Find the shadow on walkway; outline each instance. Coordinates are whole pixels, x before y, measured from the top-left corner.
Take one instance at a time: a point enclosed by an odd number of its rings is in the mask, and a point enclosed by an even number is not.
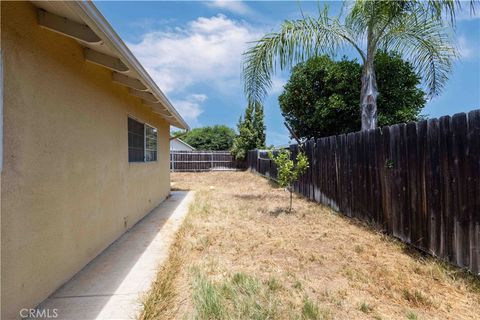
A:
[[[88,320],[93,319],[135,319],[140,311],[142,294],[150,289],[151,284],[154,280],[159,267],[167,258],[170,245],[188,210],[188,206],[193,197],[193,192],[175,191],[171,196],[152,211],[113,243],[72,278],[37,307],[37,309],[49,310],[51,316],[54,309],[57,309],[58,319]]]

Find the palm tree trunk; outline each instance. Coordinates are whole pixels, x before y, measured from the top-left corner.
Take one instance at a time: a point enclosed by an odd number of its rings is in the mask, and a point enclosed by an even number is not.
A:
[[[375,71],[373,61],[373,56],[365,62],[363,69],[361,81],[361,94],[360,98],[361,112],[361,122],[362,126],[361,129],[362,131],[376,128],[377,124],[377,100],[378,92]]]

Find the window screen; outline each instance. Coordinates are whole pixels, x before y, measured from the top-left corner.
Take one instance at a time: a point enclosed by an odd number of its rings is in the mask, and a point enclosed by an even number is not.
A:
[[[128,118],[128,146],[129,162],[144,162],[157,161],[157,129],[146,124],[137,121],[131,118]]]
[[[129,162],[144,162],[145,135],[145,129],[143,124],[133,119],[128,118],[128,152]]]
[[[152,127],[148,125],[145,125],[145,161],[156,161],[157,159],[157,129]]]

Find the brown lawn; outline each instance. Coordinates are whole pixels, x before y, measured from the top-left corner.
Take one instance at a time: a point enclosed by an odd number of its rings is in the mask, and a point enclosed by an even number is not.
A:
[[[480,319],[480,280],[463,271],[422,255],[399,242],[357,221],[341,216],[326,207],[299,197],[294,198],[294,213],[287,214],[288,193],[270,183],[265,179],[247,172],[214,172],[210,173],[172,173],[172,188],[196,190],[196,198],[171,250],[169,261],[159,270],[158,279],[145,301],[142,319]]]

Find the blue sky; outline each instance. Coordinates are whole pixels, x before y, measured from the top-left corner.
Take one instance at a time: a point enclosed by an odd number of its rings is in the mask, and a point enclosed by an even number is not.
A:
[[[249,45],[248,41],[254,41],[267,32],[277,30],[283,20],[300,18],[302,13],[313,15],[318,11],[318,5],[323,6],[324,2],[271,1],[170,1],[122,2],[96,1],[95,3],[188,123],[193,127],[217,124],[225,124],[234,128],[245,107],[241,78],[241,55]],[[442,94],[427,103],[423,113],[435,117],[480,108],[480,16],[471,17],[466,3],[466,10],[458,15],[455,37],[461,57],[455,64],[453,72]],[[265,120],[267,128],[267,144],[279,145],[287,143],[289,139],[278,104],[277,98],[289,76],[289,71],[276,73],[273,86],[265,103]],[[331,15],[339,14],[341,2],[325,2],[329,5]],[[357,58],[350,50],[339,54]]]

